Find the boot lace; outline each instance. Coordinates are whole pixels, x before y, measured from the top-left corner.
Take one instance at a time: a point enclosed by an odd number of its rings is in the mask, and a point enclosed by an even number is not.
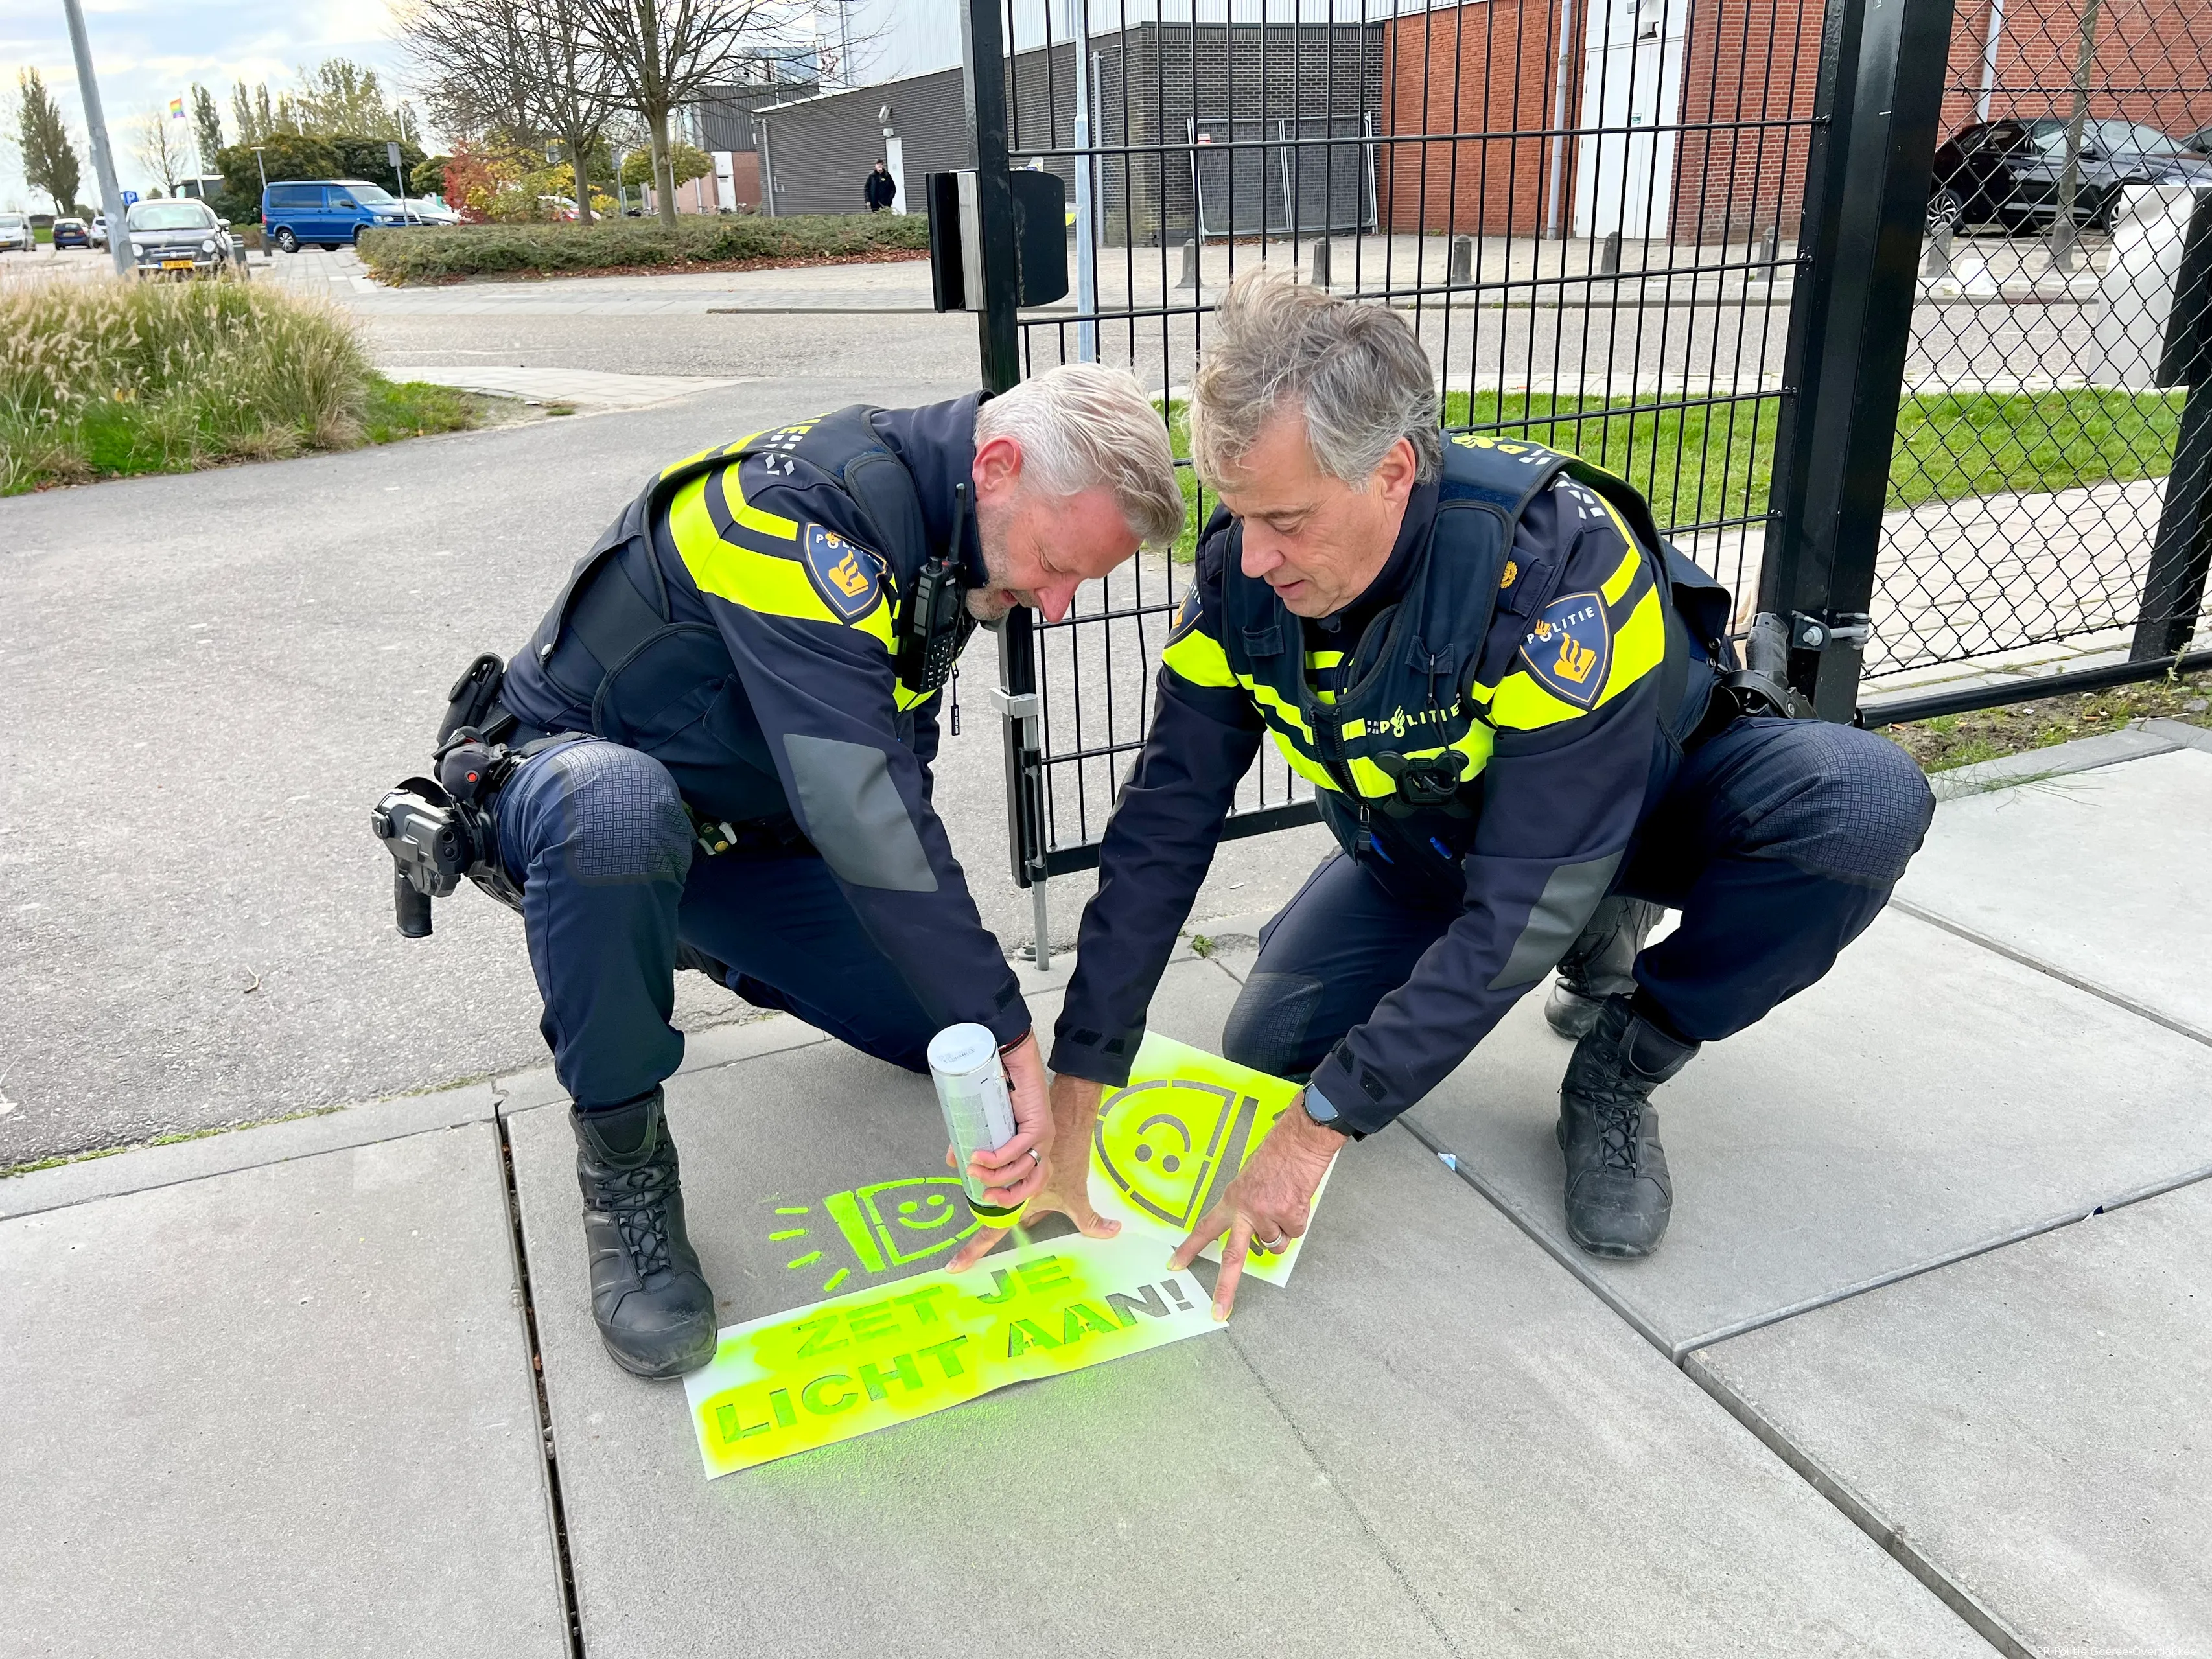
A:
[[[1600,1156],[1605,1167],[1632,1174],[1637,1173],[1641,1111],[1640,1103],[1630,1098],[1615,1097],[1604,1101],[1600,1107]]]
[[[598,1206],[615,1217],[618,1231],[641,1278],[669,1269],[672,1264],[665,1202],[668,1171],[656,1163],[649,1163],[635,1170],[604,1172],[596,1182]]]

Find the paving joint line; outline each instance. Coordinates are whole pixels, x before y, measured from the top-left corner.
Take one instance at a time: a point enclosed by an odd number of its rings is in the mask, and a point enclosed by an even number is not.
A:
[[[579,1601],[570,1548],[540,1341],[507,1119],[495,1109],[493,1121],[520,1310],[530,1366],[533,1399],[538,1419],[541,1466],[562,1604],[566,1646],[571,1659],[586,1659]]]
[[[2207,1047],[2212,1047],[2212,1034],[2142,1003],[2079,976],[1997,939],[1971,927],[1928,909],[1914,902],[1892,896],[1890,907],[1960,938]]]
[[[1372,1525],[1360,1506],[1328,1472],[1325,1462],[1251,1358],[1237,1341],[1233,1324],[1224,1328],[1224,1338],[1284,1425],[1378,1554],[1404,1593],[1417,1608],[1447,1650],[1459,1659],[1462,1651],[1425,1597],[1414,1586],[1394,1552]]]
[[[1692,1356],[1679,1367],[1735,1420],[1908,1572],[1989,1644],[2008,1659],[2045,1659],[2043,1656],[1876,1511],[1867,1500],[1796,1444],[1787,1434]]]
[[[1522,1215],[1512,1204],[1406,1115],[1395,1121],[1632,1329],[1651,1344],[1673,1367],[1688,1376],[1827,1502],[1914,1577],[1968,1626],[2008,1659],[2044,1659],[1987,1607],[1916,1548],[1866,1502],[1706,1370],[1698,1359],[1696,1346],[1678,1351],[1612,1289]],[[2101,1212],[2102,1206],[2029,1231],[2028,1237]],[[1962,1254],[1979,1254],[2017,1239],[2006,1239]],[[1930,1271],[1945,1261],[1914,1271]],[[2153,1195],[2146,1191],[2125,1201]]]

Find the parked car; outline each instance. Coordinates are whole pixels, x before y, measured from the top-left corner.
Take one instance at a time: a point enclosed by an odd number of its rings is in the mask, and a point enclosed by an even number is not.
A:
[[[354,243],[364,229],[422,224],[422,217],[379,185],[359,180],[291,181],[267,185],[263,198],[264,223],[270,245],[289,253],[307,244],[332,248]]]
[[[454,226],[463,222],[462,217],[438,195],[411,197],[405,198],[405,209],[427,226]]]
[[[125,225],[137,270],[180,277],[221,275],[231,264],[234,251],[228,222],[219,219],[205,204],[188,198],[138,202],[128,210]]]
[[[2186,151],[2199,154],[2212,154],[2212,125],[2200,130],[2179,142],[2180,148]]]
[[[2061,179],[2066,161],[2069,121],[2060,117],[2009,118],[1970,125],[1937,149],[1926,219],[1930,230],[1994,222],[2015,232],[2050,222],[2057,217]],[[2212,184],[2212,160],[2185,153],[2185,141],[2125,119],[2085,120],[2078,159],[2073,216],[2077,223],[2109,228],[2124,187],[2135,184]]]
[[[88,228],[83,221],[75,218],[58,218],[53,224],[52,246],[58,251],[66,248],[80,248],[89,251],[92,246]]]
[[[27,216],[17,213],[0,213],[0,251],[32,251],[35,246],[34,232]]]
[[[108,246],[106,216],[103,213],[94,215],[88,226],[88,235],[92,246],[104,250]]]

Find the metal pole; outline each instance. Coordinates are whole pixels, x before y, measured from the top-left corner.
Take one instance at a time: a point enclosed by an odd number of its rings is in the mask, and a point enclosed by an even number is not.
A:
[[[1094,218],[1093,161],[1087,154],[1078,153],[1075,182],[1075,222],[1078,294],[1078,358],[1085,362],[1097,362],[1096,237]],[[1089,91],[1091,67],[1088,44],[1087,0],[1069,0],[1071,28],[1074,38],[1076,80],[1073,144],[1079,152],[1086,151],[1091,142]]]
[[[1571,77],[1571,38],[1574,0],[1560,0],[1559,52],[1556,68],[1553,119],[1553,131],[1546,233],[1548,240],[1564,240],[1565,234],[1562,212],[1568,103]]]
[[[1982,63],[1980,84],[1975,108],[1977,123],[1988,121],[1992,94],[1996,82],[1997,55],[2002,35],[2004,0],[1990,0],[1990,15]]]
[[[95,171],[108,223],[108,249],[118,276],[131,276],[137,264],[131,252],[125,209],[113,163],[103,110],[93,67],[90,47],[79,0],[64,0],[73,52],[81,101],[88,133]]]
[[[2145,584],[2143,599],[2130,653],[2130,660],[2143,661],[2185,651],[2195,633],[2212,555],[2212,382],[2190,388],[2179,423],[2176,449]]]
[[[2051,256],[2053,265],[2062,271],[2071,272],[2079,231],[2074,215],[2078,196],[2083,131],[2087,115],[2090,79],[2094,68],[2100,0],[2087,0],[2083,11],[2069,117],[2066,132],[2066,149],[2057,190],[2057,210],[2051,227]]]
[[[975,143],[981,295],[977,309],[981,377],[986,391],[1004,392],[1021,380],[1018,324],[1018,263],[1010,179],[1004,41],[999,0],[962,0],[963,43],[963,87],[969,126]],[[1035,613],[1018,606],[1000,629],[1000,684],[996,698],[1001,711],[1012,857],[1017,883],[1035,889],[1035,958],[1041,969],[1049,966],[1050,945],[1042,890],[1047,881],[1042,762],[1039,752]]]
[[[1852,629],[1871,602],[1913,304],[1953,12],[1951,0],[1841,0],[1839,24],[1825,40],[1799,245],[1812,258],[1795,286],[1783,380],[1797,395],[1784,404],[1777,436],[1771,520],[1760,582],[1760,611],[1815,619],[1819,635],[1802,632],[1789,661],[1791,683],[1830,720],[1852,719],[1864,639]]]

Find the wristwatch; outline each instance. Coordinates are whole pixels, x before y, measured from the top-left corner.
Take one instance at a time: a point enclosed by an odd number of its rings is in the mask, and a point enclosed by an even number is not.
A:
[[[1313,1123],[1356,1140],[1365,1138],[1361,1133],[1352,1127],[1318,1089],[1310,1083],[1304,1089],[1302,1101],[1304,1112]]]

